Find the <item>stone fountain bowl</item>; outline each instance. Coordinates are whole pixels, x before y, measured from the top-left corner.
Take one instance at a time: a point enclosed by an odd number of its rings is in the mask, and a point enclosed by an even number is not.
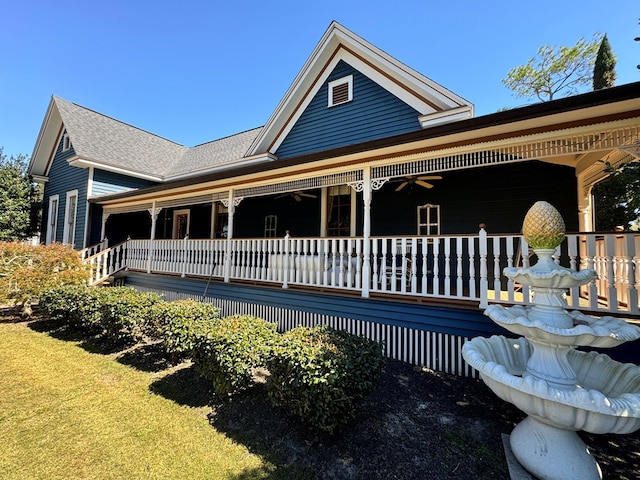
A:
[[[533,286],[541,288],[548,288],[567,289],[584,285],[597,278],[597,273],[592,269],[588,269],[577,271],[556,265],[552,262],[540,262],[532,267],[521,268],[517,267],[507,267],[503,269],[503,274],[517,283],[524,285]]]
[[[610,348],[618,346],[623,343],[640,339],[640,327],[627,323],[624,319],[607,316],[601,317],[592,317],[577,311],[566,312],[575,325],[571,328],[559,328],[537,319],[530,317],[531,307],[518,305],[511,307],[505,307],[501,305],[491,305],[483,312],[496,323],[512,333],[548,343],[565,346],[589,346],[599,348]]]
[[[640,366],[613,361],[609,356],[593,352],[569,351],[568,361],[577,374],[577,386],[569,389],[554,387],[544,380],[538,379],[526,373],[526,364],[532,353],[532,346],[526,338],[511,339],[501,336],[494,336],[490,338],[478,337],[465,343],[462,353],[466,361],[477,370],[488,387],[500,398],[513,404],[522,411],[544,423],[568,430],[582,430],[596,434],[613,433],[622,434],[634,432],[640,428]]]

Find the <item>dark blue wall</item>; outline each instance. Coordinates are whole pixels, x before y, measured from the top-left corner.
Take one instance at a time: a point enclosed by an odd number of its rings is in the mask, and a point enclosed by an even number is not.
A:
[[[49,198],[54,195],[59,194],[59,202],[56,239],[57,243],[63,241],[64,222],[67,191],[78,190],[75,236],[75,248],[79,249],[84,247],[84,230],[87,211],[87,198],[88,170],[81,168],[73,167],[68,164],[68,159],[75,155],[73,148],[62,151],[63,143],[61,138],[48,173],[49,180],[45,185],[43,201],[43,219],[42,238],[45,239],[48,217]]]
[[[128,190],[148,187],[156,185],[159,183],[147,180],[135,178],[121,174],[95,169],[94,172],[93,181],[92,196],[95,196],[120,192]]]
[[[301,116],[276,153],[281,159],[385,137],[421,129],[418,119],[420,113],[343,61],[340,61]],[[353,101],[332,107],[328,107],[328,82],[353,74]]]

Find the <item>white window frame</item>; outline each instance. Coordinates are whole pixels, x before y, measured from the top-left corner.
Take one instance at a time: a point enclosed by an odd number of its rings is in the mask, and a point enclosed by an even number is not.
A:
[[[62,150],[63,152],[67,151],[71,149],[71,143],[70,139],[69,134],[65,132],[63,135],[62,140]]]
[[[177,219],[179,215],[187,215],[187,226],[186,230],[187,232],[187,236],[190,229],[190,209],[183,209],[179,210],[175,210],[173,213],[172,232],[172,239],[177,239],[176,234]]]
[[[46,244],[48,245],[52,243],[55,243],[56,239],[58,217],[59,205],[59,195],[56,194],[49,197],[48,217],[47,221]]]
[[[353,75],[349,75],[333,81],[328,83],[328,107],[331,107],[344,104],[353,101]],[[334,88],[337,86],[346,83],[348,86],[348,96],[347,100],[336,103],[333,98]]]
[[[77,225],[78,192],[78,189],[66,192],[65,214],[64,219],[63,243],[74,245],[75,243],[75,233]],[[73,206],[73,212],[70,206],[74,197],[75,199]]]
[[[440,235],[440,227],[441,223],[440,210],[440,205],[428,203],[417,207],[417,234],[420,236]],[[421,212],[424,211],[426,216],[426,222],[421,224]],[[423,233],[422,229],[427,230]]]
[[[321,227],[320,229],[322,238],[328,236],[328,225],[327,225],[329,213],[328,207],[330,194],[329,193],[330,187],[323,187],[321,192]],[[350,236],[356,236],[356,210],[357,206],[356,203],[357,199],[355,190],[349,186],[350,193],[351,197],[350,202],[351,202],[350,209]],[[334,185],[334,187],[342,187],[342,185]]]

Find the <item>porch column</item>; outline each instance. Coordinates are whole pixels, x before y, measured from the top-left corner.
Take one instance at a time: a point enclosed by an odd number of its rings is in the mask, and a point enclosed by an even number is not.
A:
[[[103,211],[102,216],[101,228],[100,241],[104,240],[106,235],[106,223],[110,215],[110,213]]]
[[[154,200],[151,209],[147,209],[151,217],[151,226],[149,248],[148,252],[147,267],[147,273],[151,273],[151,265],[154,248],[155,232],[157,219],[162,207],[157,208]]]
[[[595,227],[593,213],[593,204],[591,192],[591,186],[584,186],[579,176],[578,181],[578,193],[579,231],[584,232],[593,232]]]
[[[234,219],[235,207],[237,207],[243,199],[242,197],[234,198],[234,190],[230,188],[228,199],[220,201],[228,210],[228,226],[225,257],[224,280],[227,284],[230,281],[232,257],[232,243],[234,227]]]
[[[371,261],[370,257],[371,247],[370,243],[371,225],[371,201],[372,197],[371,180],[371,168],[368,166],[363,169],[363,205],[364,209],[363,216],[363,255],[362,280],[362,297],[367,298],[369,297],[371,278]]]

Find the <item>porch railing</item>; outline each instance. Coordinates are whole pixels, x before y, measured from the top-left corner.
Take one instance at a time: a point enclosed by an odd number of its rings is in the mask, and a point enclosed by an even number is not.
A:
[[[482,229],[477,235],[382,237],[371,237],[367,246],[362,237],[237,239],[131,240],[89,258],[97,269],[96,278],[125,267],[148,272],[218,278],[226,281],[239,280],[280,285],[284,288],[295,285],[356,291],[366,296],[381,293],[402,296],[439,298],[472,301],[483,307],[491,303],[525,304],[530,294],[528,288],[508,280],[502,273],[504,267],[529,265],[532,252],[521,235],[489,235]],[[556,252],[556,261],[573,269],[595,268],[600,278],[590,284],[567,292],[567,299],[571,308],[597,312],[612,312],[638,315],[639,263],[640,234],[570,234]]]

